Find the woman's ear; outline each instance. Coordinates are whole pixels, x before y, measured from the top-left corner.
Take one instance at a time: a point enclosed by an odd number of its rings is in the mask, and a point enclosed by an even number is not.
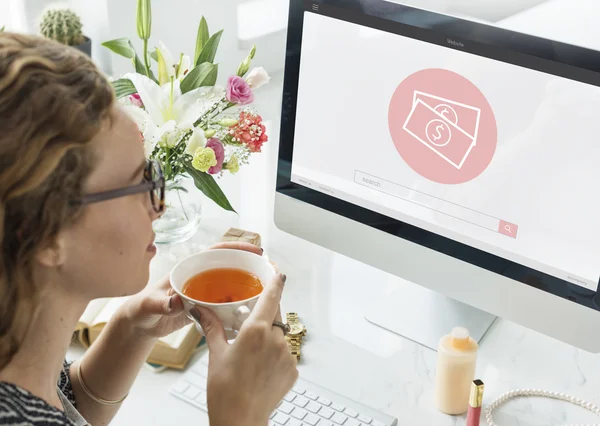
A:
[[[41,245],[36,255],[37,262],[41,265],[48,268],[55,268],[63,265],[66,259],[66,251],[63,237],[60,235],[53,240]]]

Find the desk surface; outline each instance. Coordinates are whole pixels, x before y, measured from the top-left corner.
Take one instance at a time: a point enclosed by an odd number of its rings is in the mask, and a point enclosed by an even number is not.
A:
[[[308,329],[299,370],[301,375],[332,390],[398,417],[401,425],[420,426],[448,426],[465,424],[464,417],[454,418],[437,412],[432,405],[436,353],[369,323],[362,316],[373,300],[396,285],[395,278],[355,263],[328,251],[273,230],[267,242],[268,254],[289,277],[282,301],[283,311],[297,311]],[[486,383],[486,403],[512,388],[532,387],[564,392],[597,402],[600,394],[600,357],[585,353],[514,324],[498,319],[482,342],[476,375]],[[114,425],[168,426],[182,424],[208,425],[206,414],[168,394],[169,389],[182,372],[172,370],[155,373],[143,368],[128,398],[114,421]],[[495,416],[498,426],[527,426],[572,423],[590,424],[595,418],[583,409],[560,402],[533,398],[509,403],[500,409]],[[70,357],[82,354],[81,349],[72,347]],[[217,225],[213,229],[215,237],[225,227]],[[154,273],[160,269],[156,261]]]
[[[272,224],[272,190],[274,185],[276,153],[276,144],[266,144],[265,152],[233,178],[225,178],[220,183],[241,215],[225,214],[209,202],[205,201],[205,215],[200,231],[191,242],[171,247],[161,247],[152,265],[152,280],[166,273],[178,259],[215,241],[230,225],[261,232],[267,253],[289,277],[282,301],[283,311],[298,311],[308,330],[299,369],[301,375],[346,396],[398,417],[401,425],[420,426],[464,425],[464,417],[454,418],[437,412],[432,405],[436,353],[369,323],[364,318],[364,313],[377,298],[397,285],[397,279],[280,232]],[[514,388],[540,388],[572,394],[596,403],[600,403],[600,356],[583,352],[499,318],[482,341],[476,375],[486,383],[485,404],[490,402],[504,392]],[[209,425],[205,413],[169,395],[168,390],[182,372],[174,370],[155,373],[143,368],[127,400],[113,422],[117,426]],[[586,16],[586,7],[597,0],[582,0],[581,4],[572,0],[556,0],[497,24],[591,47],[590,35],[585,37],[579,17]],[[495,416],[498,426],[528,426],[572,423],[587,424],[596,420],[590,413],[566,403],[538,398],[531,398],[511,402],[499,409]],[[280,112],[272,100],[262,110],[264,116],[277,117]],[[73,345],[67,356],[72,359],[84,353],[80,347]],[[269,90],[281,92],[281,78],[274,78]],[[273,123],[271,141],[277,141],[278,123]],[[561,28],[555,17],[561,15],[561,23],[572,23],[571,28]],[[255,188],[269,188],[261,196]],[[587,25],[587,31],[598,31],[598,27]]]

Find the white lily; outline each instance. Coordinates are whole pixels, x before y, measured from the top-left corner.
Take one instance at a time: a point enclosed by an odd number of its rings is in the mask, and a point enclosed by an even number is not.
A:
[[[187,74],[191,67],[191,60],[189,56],[187,55],[183,55],[183,53],[180,57],[180,60],[176,68],[176,78],[180,80],[182,80]]]
[[[159,42],[159,46],[156,48],[159,65],[159,82],[162,84],[169,82],[172,77],[180,81],[185,77],[186,73],[190,70],[191,64],[190,56],[181,54],[176,63],[174,57],[163,42]]]
[[[194,123],[224,96],[224,89],[220,87],[202,87],[183,94],[181,92],[179,81],[175,79],[161,86],[149,78],[141,74],[129,73],[122,77],[128,79],[133,83],[144,105],[144,109],[138,108],[135,112],[130,108],[126,108],[138,125],[146,138],[148,146],[146,151],[153,150],[160,139],[167,133],[176,130],[192,130]]]
[[[194,128],[193,132],[188,141],[185,153],[193,156],[197,149],[200,148],[205,147],[207,140],[204,130],[200,128]]]
[[[158,61],[158,79],[160,84],[163,85],[171,81],[171,77],[175,77],[175,63],[173,57],[170,52],[162,42],[159,42],[159,47],[156,48],[156,50]]]

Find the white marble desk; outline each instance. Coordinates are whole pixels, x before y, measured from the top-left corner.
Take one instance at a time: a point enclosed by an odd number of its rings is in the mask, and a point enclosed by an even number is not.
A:
[[[298,311],[309,330],[303,349],[303,358],[299,366],[300,375],[340,393],[398,417],[401,425],[419,426],[446,425],[461,425],[465,423],[464,417],[454,418],[437,412],[432,405],[436,353],[368,323],[363,317],[363,312],[369,301],[396,285],[394,278],[377,272],[322,249],[273,230],[267,242],[268,254],[289,277],[282,303],[284,311]],[[573,394],[600,403],[600,357],[582,352],[511,323],[498,319],[482,343],[476,375],[486,383],[486,401],[489,402],[503,392],[515,387],[540,387]],[[205,413],[169,395],[168,390],[182,372],[173,370],[155,373],[144,368],[115,421],[115,425],[169,426],[187,424],[208,425]],[[561,402],[531,398],[509,403],[496,414],[498,425],[515,426],[556,425],[567,423],[591,423],[595,418],[582,409]],[[213,229],[215,238],[224,228],[216,221]],[[73,347],[70,355],[81,353],[81,349]]]
[[[399,283],[395,279],[276,230],[272,224],[272,208],[278,123],[274,122],[271,131],[271,144],[265,144],[266,152],[234,178],[223,180],[223,186],[241,215],[225,214],[209,202],[205,202],[205,218],[200,231],[193,241],[168,249],[162,248],[152,265],[152,280],[164,275],[177,258],[214,241],[230,226],[239,226],[261,233],[268,254],[289,277],[282,303],[284,311],[298,311],[308,330],[299,369],[302,376],[351,398],[398,417],[402,426],[437,426],[464,425],[465,417],[450,417],[435,411],[432,403],[436,353],[369,323],[362,317],[370,302]],[[539,387],[571,394],[600,404],[600,356],[583,352],[509,322],[497,320],[481,344],[477,374],[486,384],[485,403],[489,402],[507,390],[524,387]],[[182,373],[176,370],[154,373],[144,368],[113,424],[117,426],[141,425],[145,426],[208,425],[208,419],[205,413],[169,395],[168,389]],[[555,0],[497,25],[592,47],[595,42],[586,37],[581,24],[595,0]],[[599,423],[592,415],[580,408],[552,400],[530,398],[511,402],[496,412],[496,423],[501,426],[521,426]],[[281,77],[276,75],[267,94],[263,95],[263,116],[279,117]],[[67,355],[72,358],[82,355],[81,347],[73,346]],[[598,27],[588,23],[587,28],[593,33]]]

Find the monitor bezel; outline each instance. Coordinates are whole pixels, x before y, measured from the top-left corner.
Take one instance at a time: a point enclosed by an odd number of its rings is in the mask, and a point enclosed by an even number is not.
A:
[[[600,294],[535,269],[453,240],[435,233],[336,198],[327,194],[292,182],[291,169],[294,140],[297,93],[301,55],[302,28],[305,13],[315,13],[364,25],[445,47],[497,60],[600,87],[600,52],[593,50],[438,13],[382,0],[290,0],[287,35],[276,191],[281,194],[361,223],[376,229],[423,246],[472,265],[533,287],[578,304],[600,311]]]

